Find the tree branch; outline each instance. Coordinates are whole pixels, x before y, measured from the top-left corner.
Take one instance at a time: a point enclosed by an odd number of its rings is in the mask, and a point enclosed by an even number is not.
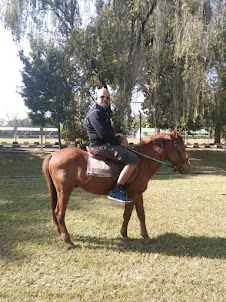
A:
[[[152,14],[154,10],[157,5],[157,0],[154,0],[152,5],[145,18],[142,22],[141,27],[142,29],[142,33],[144,33],[144,29],[147,21],[148,21],[149,18]]]

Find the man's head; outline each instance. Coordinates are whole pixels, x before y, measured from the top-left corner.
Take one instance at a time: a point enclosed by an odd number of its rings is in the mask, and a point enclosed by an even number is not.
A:
[[[104,88],[100,88],[102,89],[99,89],[97,93],[96,100],[97,104],[103,108],[105,110],[109,107],[110,103],[110,94],[108,90],[109,89]]]

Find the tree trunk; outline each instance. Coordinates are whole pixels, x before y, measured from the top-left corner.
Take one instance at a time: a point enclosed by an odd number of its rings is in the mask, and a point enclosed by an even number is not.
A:
[[[63,148],[62,147],[61,141],[60,130],[60,124],[58,124],[58,137],[59,145],[59,149]]]
[[[220,128],[216,126],[215,131],[214,144],[220,143],[221,133],[220,132]]]

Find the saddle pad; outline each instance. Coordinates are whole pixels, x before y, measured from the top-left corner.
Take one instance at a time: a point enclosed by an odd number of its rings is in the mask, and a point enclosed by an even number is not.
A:
[[[102,160],[91,157],[89,157],[87,163],[87,174],[98,177],[112,177],[114,182],[116,182],[122,169],[123,169],[123,165],[120,164],[108,159],[104,161]],[[137,166],[133,173],[127,181],[127,184],[131,183],[136,177],[138,173],[139,168]]]
[[[105,161],[97,159],[90,157],[88,158],[87,167],[87,174],[99,177],[112,177],[111,169],[110,167]]]

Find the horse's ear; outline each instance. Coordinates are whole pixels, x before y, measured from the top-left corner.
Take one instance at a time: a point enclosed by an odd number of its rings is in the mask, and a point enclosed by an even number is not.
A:
[[[176,139],[178,135],[177,128],[177,126],[174,130],[174,135]]]

